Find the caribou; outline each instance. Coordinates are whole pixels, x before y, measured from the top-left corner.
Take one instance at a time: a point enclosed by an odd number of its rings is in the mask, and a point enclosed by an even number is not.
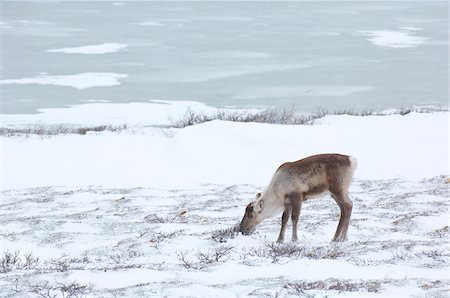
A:
[[[260,223],[265,219],[282,214],[281,221],[281,229],[277,241],[283,243],[287,224],[290,216],[292,221],[292,241],[298,241],[297,229],[302,203],[309,199],[331,195],[340,209],[340,217],[336,232],[332,240],[339,242],[347,240],[347,233],[351,216],[353,204],[348,195],[348,191],[357,163],[356,158],[350,156],[338,154],[321,154],[308,157],[297,161],[284,163],[276,170],[266,190],[262,193],[258,193],[255,200],[246,206],[245,213],[240,225],[240,233],[247,235]]]

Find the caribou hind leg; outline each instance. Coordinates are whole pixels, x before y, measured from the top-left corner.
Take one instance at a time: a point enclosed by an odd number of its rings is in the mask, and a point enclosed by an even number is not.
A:
[[[346,191],[331,191],[331,195],[338,205],[340,209],[341,213],[339,223],[335,234],[332,241],[342,242],[347,240],[347,233],[351,216],[352,210],[352,206],[353,204],[351,200],[350,200]]]
[[[347,234],[351,217],[352,211],[353,203],[348,196],[348,195],[345,191],[344,193],[344,206],[346,217],[343,224],[339,238],[343,240],[340,241],[346,241],[347,239]]]

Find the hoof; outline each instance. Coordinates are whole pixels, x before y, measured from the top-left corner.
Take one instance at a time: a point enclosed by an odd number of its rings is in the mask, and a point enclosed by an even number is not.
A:
[[[339,238],[333,238],[333,240],[331,241],[336,242],[343,242],[347,241],[347,238],[343,238],[337,237]]]

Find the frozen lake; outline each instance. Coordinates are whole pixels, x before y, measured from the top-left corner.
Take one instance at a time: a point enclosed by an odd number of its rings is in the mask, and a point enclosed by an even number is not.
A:
[[[27,2],[4,1],[0,5],[0,38],[1,44],[0,79],[1,113],[33,113],[39,108],[58,107],[91,101],[124,102],[146,101],[151,99],[200,101],[213,106],[231,106],[296,105],[300,111],[311,111],[321,106],[329,109],[350,108],[371,108],[380,109],[410,105],[448,105],[448,34],[448,3],[444,1],[408,2],[195,2]]]

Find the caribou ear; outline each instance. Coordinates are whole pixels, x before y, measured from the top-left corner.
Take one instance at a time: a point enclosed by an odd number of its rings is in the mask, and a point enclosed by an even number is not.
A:
[[[264,207],[264,201],[262,200],[261,199],[259,203],[258,204],[259,209],[258,207],[259,211],[260,213]]]
[[[257,193],[256,195],[256,199],[258,199],[261,195],[261,193]]]

